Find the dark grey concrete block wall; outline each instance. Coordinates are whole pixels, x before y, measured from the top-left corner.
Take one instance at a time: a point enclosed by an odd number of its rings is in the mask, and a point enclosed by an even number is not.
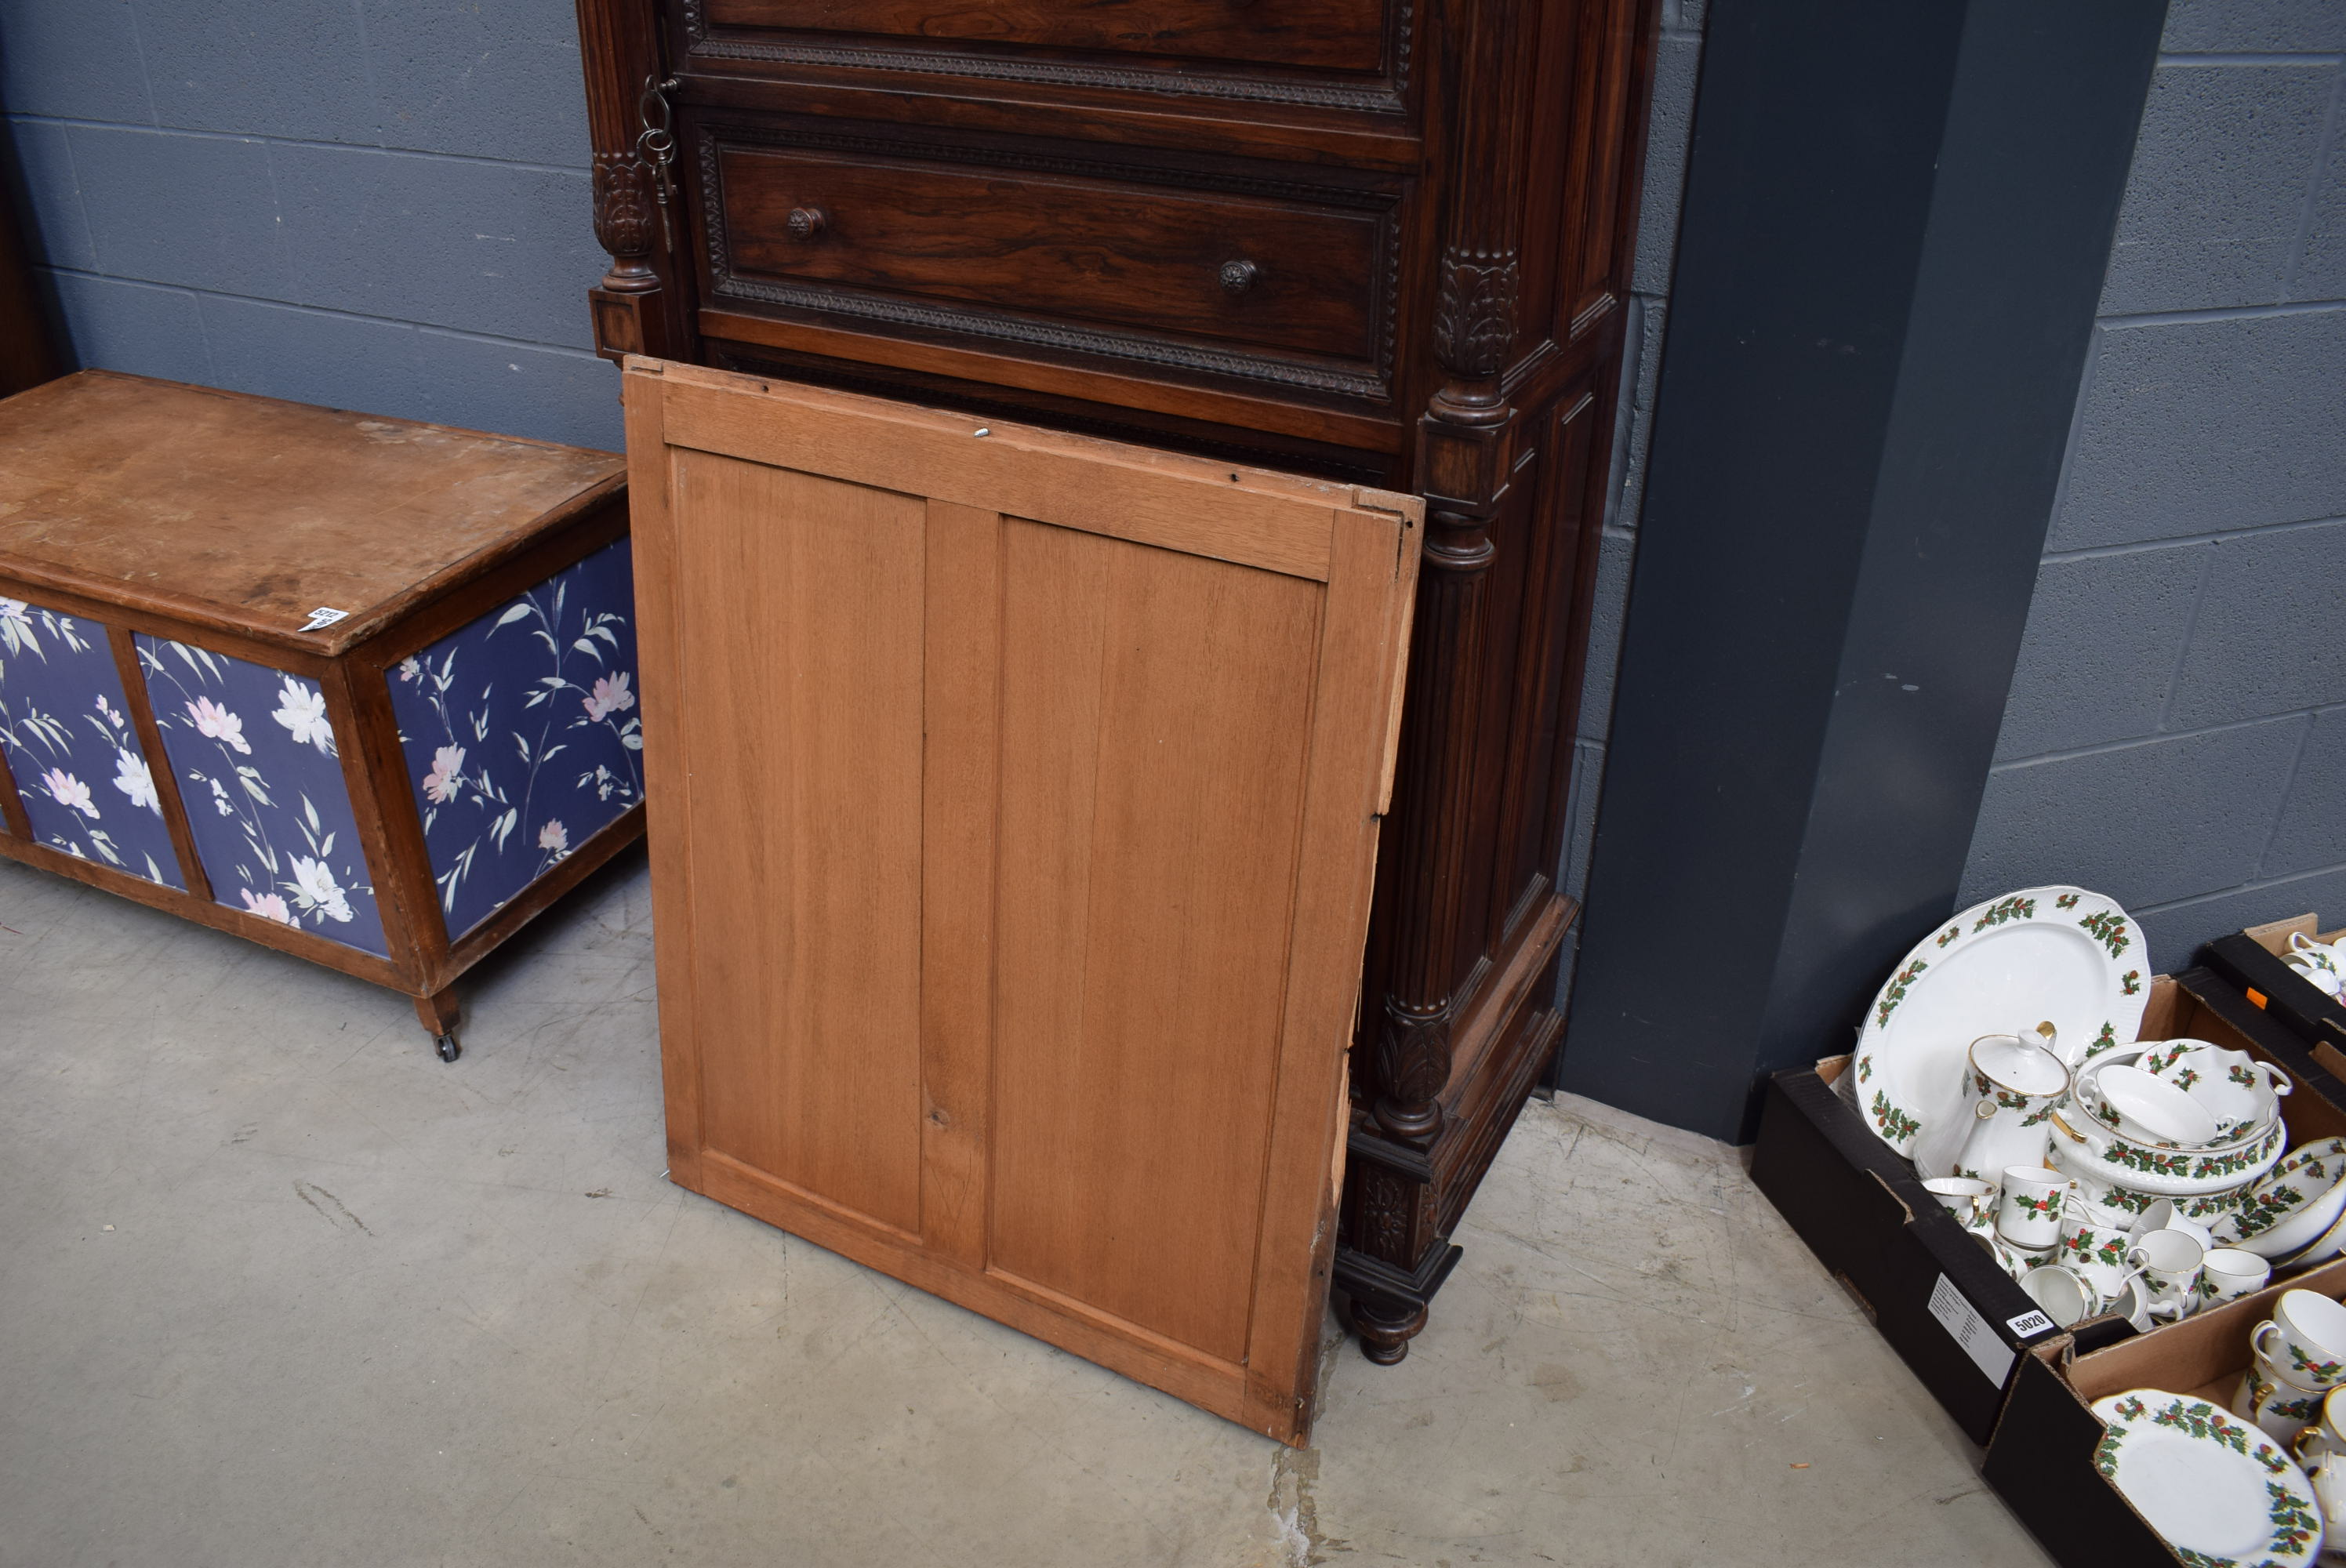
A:
[[[1568,896],[1579,900],[1585,893],[1606,753],[1614,687],[1635,549],[1667,315],[1667,301],[1687,166],[1707,0],[1663,0],[1653,85],[1636,265],[1634,269],[1610,496],[1605,518],[1586,667],[1569,789],[1570,828],[1560,881]],[[1569,995],[1581,933],[1575,925],[1560,964],[1559,996]]]
[[[611,449],[621,443],[615,369],[594,357],[584,292],[606,265],[591,234],[588,155],[575,14],[570,0],[243,0],[232,5],[174,0],[7,0],[0,5],[0,89],[39,247],[79,363]]]
[[[2346,4],[2330,0],[2175,0],[2138,143],[2030,621],[1964,876],[1966,899],[2038,881],[2076,881],[2111,893],[2138,915],[2160,967],[2180,967],[2208,937],[2311,910],[2346,924]]]

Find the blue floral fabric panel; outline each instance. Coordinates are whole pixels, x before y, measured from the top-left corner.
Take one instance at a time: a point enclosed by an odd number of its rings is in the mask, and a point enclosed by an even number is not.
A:
[[[281,671],[197,647],[140,634],[134,640],[169,764],[178,777],[195,846],[219,902],[384,957],[388,950],[322,693],[315,684]]]
[[[390,694],[449,934],[454,940],[489,916],[642,798],[630,543],[621,538],[411,657],[391,671]]]
[[[120,676],[104,628],[21,600],[0,596],[0,741],[36,840],[46,846],[184,891],[184,883],[154,780],[128,712]]]

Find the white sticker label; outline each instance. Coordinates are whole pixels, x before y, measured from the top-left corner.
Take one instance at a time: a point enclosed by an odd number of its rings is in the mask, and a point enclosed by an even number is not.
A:
[[[322,629],[348,617],[350,613],[340,609],[329,607],[321,607],[311,610],[308,621],[299,629],[303,632],[311,632]]]
[[[2016,1336],[2024,1339],[2053,1330],[2055,1326],[2053,1320],[2042,1310],[2033,1310],[2007,1319],[2007,1327]]]
[[[2016,1359],[2016,1352],[2002,1341],[1988,1320],[1977,1310],[1944,1274],[1940,1276],[1929,1300],[1929,1309],[1993,1384],[2001,1390]]]

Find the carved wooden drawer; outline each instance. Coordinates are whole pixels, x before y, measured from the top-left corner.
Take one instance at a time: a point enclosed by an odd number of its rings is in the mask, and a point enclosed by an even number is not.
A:
[[[683,7],[685,57],[952,72],[1030,81],[1309,101],[1325,97],[1295,78],[1312,76],[1358,81],[1392,74],[1406,56],[1408,6],[1387,0],[1125,0],[1114,5],[1069,5],[1049,0],[994,0],[988,4],[940,5],[930,0],[693,0]],[[1241,80],[1198,80],[1199,66],[1239,75]]]
[[[1290,390],[1377,401],[1389,396],[1399,194],[1371,186],[1136,166],[1076,156],[889,140],[861,145],[829,129],[809,129],[804,146],[711,127],[700,129],[698,205],[709,223],[704,302],[718,311],[821,313],[869,331],[955,334],[1064,355],[1230,378]]]

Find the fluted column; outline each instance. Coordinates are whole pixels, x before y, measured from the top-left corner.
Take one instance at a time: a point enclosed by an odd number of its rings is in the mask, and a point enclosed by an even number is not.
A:
[[[1405,718],[1405,742],[1397,781],[1399,884],[1373,1064],[1372,1116],[1385,1135],[1422,1146],[1441,1133],[1440,1095],[1450,1079],[1466,851],[1484,654],[1488,572],[1495,554],[1489,531],[1504,496],[1513,422],[1501,381],[1516,338],[1520,204],[1513,137],[1530,72],[1524,49],[1512,46],[1511,8],[1496,0],[1474,0],[1464,7],[1444,86],[1462,106],[1454,146],[1459,199],[1447,215],[1433,350],[1445,375],[1420,423],[1420,484],[1429,500]]]

